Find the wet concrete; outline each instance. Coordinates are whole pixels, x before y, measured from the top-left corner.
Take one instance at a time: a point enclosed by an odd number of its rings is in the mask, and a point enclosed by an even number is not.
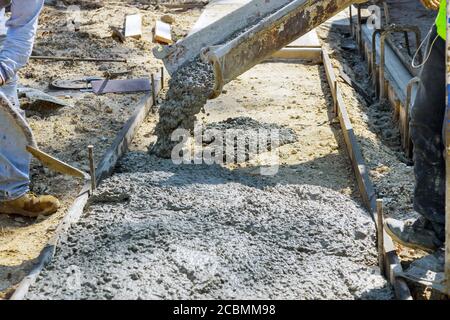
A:
[[[288,144],[296,142],[298,138],[295,132],[292,128],[271,123],[264,123],[247,116],[242,116],[236,117],[229,118],[223,121],[209,123],[205,128],[205,132],[211,131],[211,136],[215,133],[222,133],[230,132],[236,135],[241,135],[247,138],[251,138],[252,135],[256,135],[259,133],[265,133],[273,131],[278,132],[279,144],[282,145]]]
[[[204,63],[197,59],[177,71],[169,81],[169,88],[165,99],[159,108],[159,122],[155,129],[155,133],[158,137],[157,142],[151,147],[151,152],[163,158],[170,158],[173,148],[179,141],[172,141],[172,133],[177,129],[185,129],[192,132],[197,115],[204,106],[212,93],[212,89],[214,84],[214,77],[211,65],[207,63]]]
[[[392,291],[376,267],[377,261],[374,224],[365,210],[349,197],[327,188],[318,186],[281,184],[263,176],[251,176],[217,166],[195,165],[174,166],[171,161],[161,159],[143,152],[134,152],[127,155],[120,164],[117,174],[106,181],[97,191],[86,214],[77,225],[73,226],[61,244],[52,263],[41,275],[29,295],[30,299],[274,299],[392,299]]]
[[[210,123],[202,127],[202,143],[204,150],[204,154],[210,152],[217,161],[216,163],[243,163],[253,158],[258,155],[284,145],[293,143],[298,140],[298,136],[292,128],[272,123],[264,123],[251,118],[251,117],[242,116],[238,117],[229,118],[223,121]]]

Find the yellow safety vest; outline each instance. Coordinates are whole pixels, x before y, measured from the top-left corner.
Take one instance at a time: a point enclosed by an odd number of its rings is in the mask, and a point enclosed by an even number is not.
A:
[[[440,7],[438,15],[436,19],[436,23],[437,31],[439,35],[442,39],[446,40],[447,26],[447,21],[446,14],[447,16],[446,7],[446,0],[441,0],[440,3]]]

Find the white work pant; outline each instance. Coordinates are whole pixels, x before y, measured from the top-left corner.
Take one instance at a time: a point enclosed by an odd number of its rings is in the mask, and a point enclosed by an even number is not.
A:
[[[12,200],[20,197],[29,191],[29,186],[30,180],[29,176],[31,156],[23,146],[18,146],[14,143],[17,141],[17,131],[7,129],[12,127],[5,119],[0,119],[0,201]],[[7,84],[0,86],[0,90],[18,111],[25,117],[25,113],[20,108],[17,92],[17,75],[14,79],[10,80]],[[0,36],[0,48],[1,46],[6,36]]]

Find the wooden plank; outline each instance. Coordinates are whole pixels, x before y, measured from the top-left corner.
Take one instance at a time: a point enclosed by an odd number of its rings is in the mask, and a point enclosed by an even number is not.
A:
[[[142,35],[142,16],[139,14],[134,14],[130,15],[126,15],[125,17],[124,34],[125,37],[131,37],[139,39]]]
[[[332,69],[332,65],[329,56],[326,52],[322,52],[322,56],[323,56],[322,60],[325,67],[325,71],[327,79],[328,82],[330,87],[333,100],[333,111],[336,116],[337,110],[337,81],[336,76]]]
[[[309,32],[303,36],[297,39],[287,46],[271,56],[275,59],[292,60],[306,60],[318,63],[322,62],[322,49],[320,41],[317,35],[316,29],[314,29]]]
[[[9,300],[23,300],[31,287],[41,272],[51,260],[54,254],[61,236],[69,229],[72,224],[78,222],[82,214],[90,196],[90,190],[91,186],[90,182],[86,182],[78,196],[75,200],[58,226],[53,236],[43,249],[27,276],[21,281]],[[134,113],[126,123],[100,161],[96,170],[96,180],[98,185],[106,178],[112,174],[117,162],[126,151],[138,129],[145,119],[153,105],[152,95],[149,93],[142,98],[137,105]],[[155,91],[159,93],[161,89],[161,75],[155,75],[155,85]]]
[[[316,62],[321,62],[322,58],[322,50],[319,48],[302,48],[288,47],[279,51],[272,55],[272,58],[277,59],[289,59],[310,60]]]
[[[341,92],[337,86],[336,77],[328,54],[325,50],[323,53],[323,62],[328,82],[331,89],[332,95],[336,102],[339,120],[349,156],[353,167],[361,195],[375,223],[377,229],[383,227],[378,225],[377,214],[377,209],[375,193],[371,179],[357,139],[352,126]],[[412,298],[408,286],[404,280],[396,276],[403,271],[392,240],[383,230],[384,239],[383,241],[386,266],[385,268],[387,277],[395,289],[396,297],[401,300],[411,300]]]
[[[154,42],[162,43],[163,44],[172,44],[173,42],[171,32],[171,26],[168,24],[161,21],[156,21],[154,35]]]

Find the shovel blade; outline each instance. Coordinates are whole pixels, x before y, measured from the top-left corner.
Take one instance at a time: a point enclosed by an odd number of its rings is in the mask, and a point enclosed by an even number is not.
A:
[[[90,179],[90,175],[78,169],[63,162],[40,150],[31,146],[27,146],[26,149],[31,154],[37,159],[45,166],[57,172],[67,175],[88,180]]]

